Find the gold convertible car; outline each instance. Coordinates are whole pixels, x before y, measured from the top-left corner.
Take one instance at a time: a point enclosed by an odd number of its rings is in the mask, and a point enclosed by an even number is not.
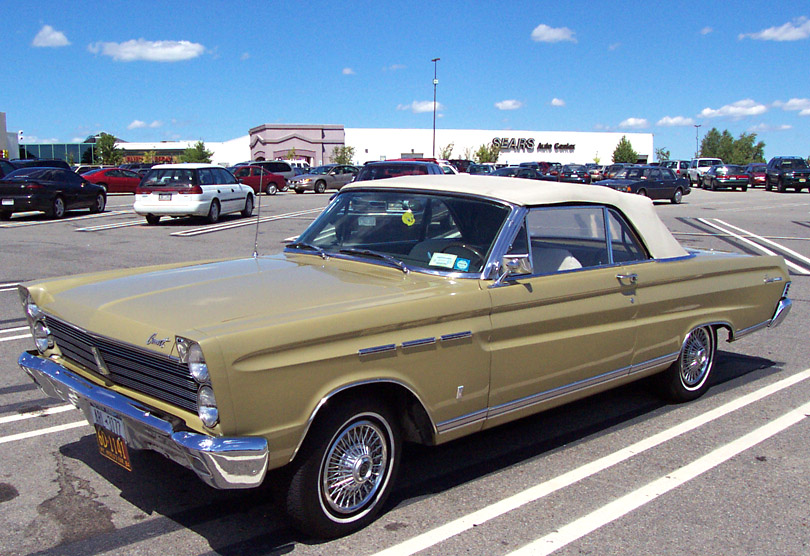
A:
[[[649,199],[596,186],[543,183],[485,176],[427,176],[352,183],[339,192],[320,216],[282,254],[103,272],[28,283],[19,291],[37,348],[20,356],[19,364],[47,394],[74,404],[95,427],[100,453],[131,470],[130,449],[151,449],[192,470],[214,488],[250,488],[263,482],[269,469],[285,486],[282,503],[296,526],[311,535],[333,538],[363,527],[378,515],[394,483],[404,441],[436,445],[650,375],[672,401],[694,400],[708,388],[719,336],[731,341],[781,322],[790,310],[788,271],[782,258],[684,250],[659,219]]]

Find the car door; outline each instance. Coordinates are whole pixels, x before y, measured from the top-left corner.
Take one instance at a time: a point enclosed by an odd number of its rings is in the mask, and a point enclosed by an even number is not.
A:
[[[231,173],[223,168],[213,168],[211,171],[214,177],[221,200],[222,211],[230,213],[239,211],[243,209],[245,205],[246,191],[250,186],[240,184]]]
[[[48,179],[52,180],[56,187],[61,193],[65,202],[66,209],[79,208],[88,206],[95,196],[94,192],[89,192],[85,180],[73,172],[57,168],[50,170]]]
[[[488,422],[492,425],[537,411],[539,405],[573,392],[619,379],[627,375],[633,356],[636,306],[630,293],[631,283],[622,276],[621,261],[612,260],[606,232],[607,208],[598,206],[581,205],[537,208],[527,212],[525,223],[512,245],[511,253],[529,252],[532,263],[532,275],[509,278],[503,285],[489,288],[493,306],[491,344],[492,364]]]

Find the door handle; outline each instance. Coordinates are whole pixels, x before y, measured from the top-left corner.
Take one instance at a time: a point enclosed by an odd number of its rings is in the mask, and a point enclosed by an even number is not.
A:
[[[623,283],[627,282],[631,285],[636,285],[638,281],[638,275],[634,273],[630,274],[618,274],[616,277],[619,281]]]

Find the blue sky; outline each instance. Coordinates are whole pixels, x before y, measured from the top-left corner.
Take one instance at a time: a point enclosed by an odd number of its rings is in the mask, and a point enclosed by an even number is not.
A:
[[[0,110],[7,113],[7,131],[24,130],[24,142],[72,142],[102,130],[128,141],[192,140],[223,141],[246,135],[249,129],[264,123],[342,124],[347,127],[432,128],[433,58],[438,57],[438,128],[466,129],[648,132],[677,159],[693,156],[697,123],[701,136],[713,127],[733,133],[753,132],[766,143],[765,156],[810,154],[810,3],[796,1],[731,3],[711,1],[674,3],[580,1],[442,2],[225,2],[201,1],[9,2],[2,3],[0,36],[4,85],[0,91]]]

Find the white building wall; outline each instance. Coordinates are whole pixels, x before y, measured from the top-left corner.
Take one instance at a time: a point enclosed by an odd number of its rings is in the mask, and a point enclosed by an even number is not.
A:
[[[622,137],[626,137],[640,157],[647,156],[648,161],[654,161],[653,134],[647,133],[581,132],[513,130],[476,130],[436,129],[436,157],[443,147],[453,143],[452,158],[467,158],[467,154],[474,154],[481,145],[490,145],[496,137],[509,148],[502,147],[499,162],[510,164],[532,161],[547,161],[564,163],[593,163],[597,157],[602,165],[612,163],[612,154]],[[355,163],[362,164],[368,161],[398,158],[404,155],[433,157],[433,129],[402,129],[346,128],[346,145],[355,148]]]

